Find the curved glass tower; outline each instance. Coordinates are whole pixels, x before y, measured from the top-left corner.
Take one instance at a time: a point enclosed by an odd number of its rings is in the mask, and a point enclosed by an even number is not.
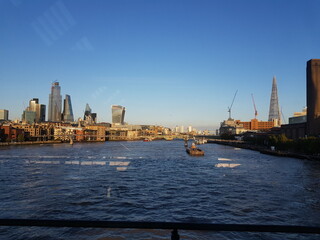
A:
[[[112,123],[115,124],[123,125],[124,123],[125,109],[126,108],[119,105],[112,105]]]

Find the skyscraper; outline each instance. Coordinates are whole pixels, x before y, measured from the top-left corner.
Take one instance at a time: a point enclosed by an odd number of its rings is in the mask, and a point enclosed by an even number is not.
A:
[[[88,102],[86,105],[84,116],[84,120],[90,124],[92,123],[96,123],[96,119],[97,115],[96,113],[92,113],[91,107],[90,109]]]
[[[70,95],[65,95],[64,103],[63,116],[63,121],[68,122],[73,122],[74,120],[73,112],[72,108],[71,99]]]
[[[48,121],[57,122],[61,121],[61,115],[62,101],[62,97],[60,93],[60,89],[59,82],[56,81],[52,83],[51,92],[51,94],[49,94],[49,102],[48,117]]]
[[[315,136],[320,135],[320,59],[312,59],[307,62],[307,69],[306,73],[307,77],[307,135],[313,135]]]
[[[277,124],[275,125],[280,126],[281,124],[281,120],[279,106],[278,95],[276,78],[274,77],[273,76],[272,90],[270,102],[269,115],[268,121],[277,121]]]
[[[46,121],[45,120],[45,116],[46,106],[42,104],[39,104],[39,100],[38,98],[34,98],[29,101],[29,105],[23,113],[22,116],[22,120],[26,122],[31,123],[37,122],[37,123]]]
[[[7,121],[8,120],[9,112],[8,110],[2,109],[0,111],[0,120],[4,120]]]
[[[88,103],[87,102],[84,114],[84,119],[85,121],[87,117],[91,115],[91,111],[92,111]]]
[[[115,124],[123,125],[124,123],[125,111],[125,107],[123,107],[119,105],[112,105],[112,123]]]

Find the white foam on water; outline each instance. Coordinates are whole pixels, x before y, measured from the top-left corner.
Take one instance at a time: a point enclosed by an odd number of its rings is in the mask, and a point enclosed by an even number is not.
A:
[[[117,167],[116,170],[119,171],[126,171],[127,169],[127,167]]]
[[[241,150],[241,148],[234,148],[234,150]]]
[[[112,188],[110,186],[107,191],[107,198],[110,198],[111,196],[111,192]]]
[[[106,165],[106,162],[102,161],[93,161],[92,164],[95,165]]]
[[[223,167],[221,168],[234,168],[239,166],[242,164],[236,164],[222,163],[224,164],[220,163],[218,164],[216,164],[215,167],[219,168]]]
[[[114,157],[112,158],[119,159],[127,159],[127,157]]]
[[[78,161],[65,161],[65,164],[70,165],[78,165],[81,163]]]
[[[83,161],[82,160],[81,165],[93,165],[93,162],[91,161]]]
[[[226,158],[218,158],[219,161],[232,161],[232,159]]]
[[[31,161],[26,161],[27,163],[36,164],[60,164],[60,161],[43,161],[29,160]]]
[[[131,163],[129,161],[125,162],[119,161],[110,161],[109,164],[109,166],[127,166]]]

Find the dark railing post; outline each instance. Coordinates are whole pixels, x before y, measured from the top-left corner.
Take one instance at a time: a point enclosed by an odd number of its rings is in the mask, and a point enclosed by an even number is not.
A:
[[[180,235],[179,237],[178,231],[179,230],[175,229],[171,232],[171,240],[180,240]]]

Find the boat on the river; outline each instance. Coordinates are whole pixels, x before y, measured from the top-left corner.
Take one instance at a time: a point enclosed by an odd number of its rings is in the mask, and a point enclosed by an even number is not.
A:
[[[204,151],[196,147],[195,143],[192,143],[191,147],[186,147],[186,151],[189,155],[194,156],[204,156]]]
[[[149,142],[153,140],[149,138],[148,138],[146,138],[142,141],[145,142]]]

